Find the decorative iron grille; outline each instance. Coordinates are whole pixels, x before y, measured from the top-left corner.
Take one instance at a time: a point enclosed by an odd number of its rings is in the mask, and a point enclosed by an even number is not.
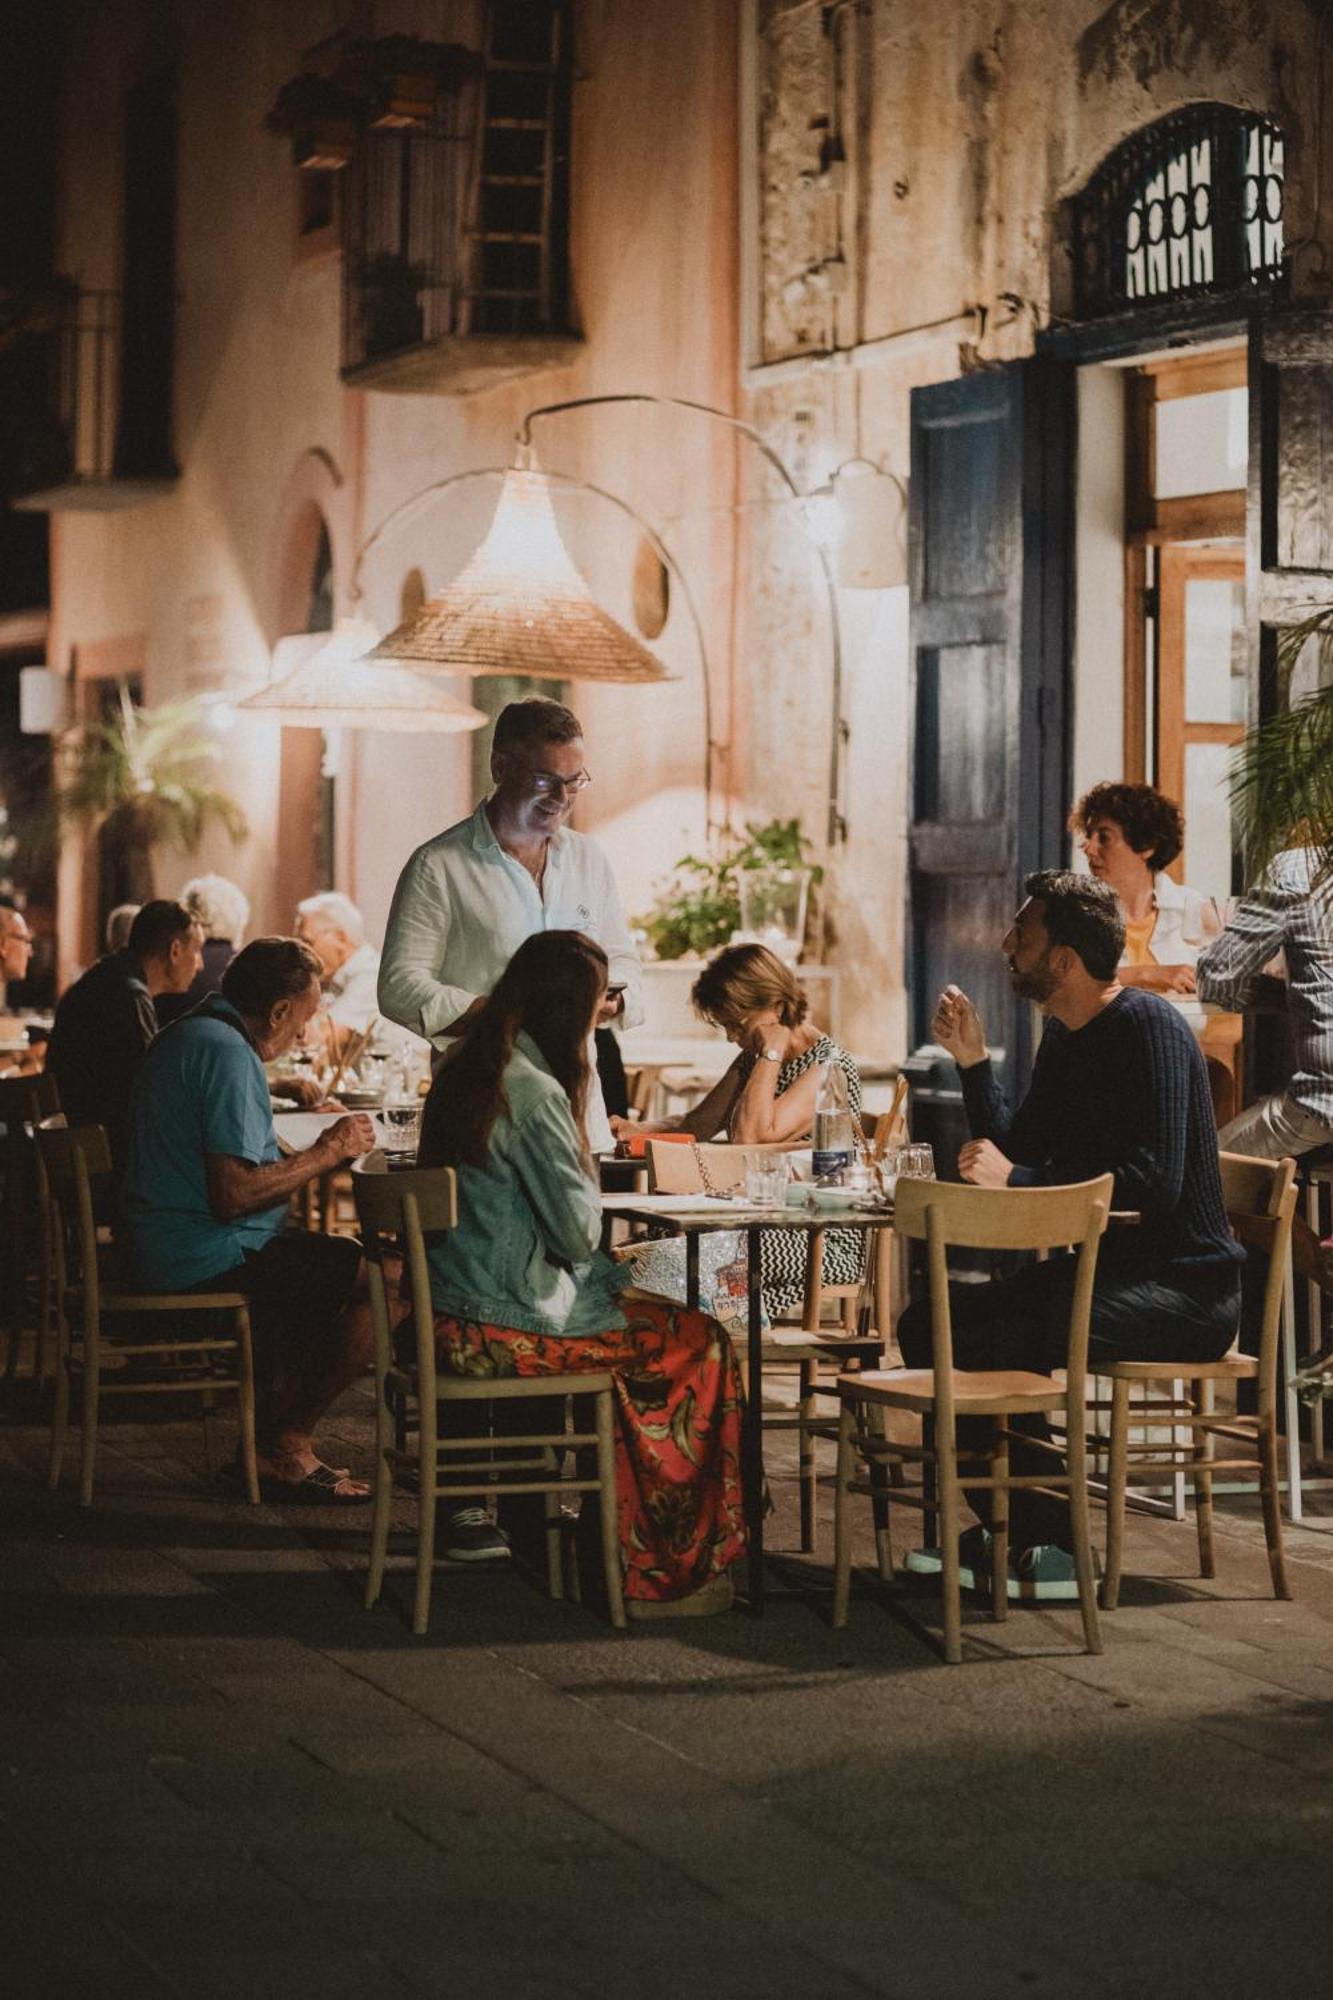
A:
[[[1071,204],[1075,311],[1079,318],[1092,318],[1146,304],[1220,294],[1282,290],[1288,271],[1283,232],[1283,139],[1280,126],[1266,118],[1219,104],[1199,104],[1171,114],[1127,139],[1110,155]]]

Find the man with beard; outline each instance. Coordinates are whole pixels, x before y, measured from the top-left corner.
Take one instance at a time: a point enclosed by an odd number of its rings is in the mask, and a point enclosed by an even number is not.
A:
[[[932,1034],[958,1063],[972,1138],[958,1156],[961,1179],[985,1188],[1063,1185],[1114,1174],[1113,1207],[1138,1212],[1137,1225],[1111,1228],[1100,1251],[1092,1309],[1089,1366],[1120,1360],[1215,1360],[1229,1348],[1239,1322],[1241,1251],[1229,1228],[1222,1200],[1217,1142],[1205,1065],[1193,1035],[1170,1004],[1150,991],[1120,986],[1116,970],[1124,945],[1123,919],[1114,893],[1096,881],[1063,870],[1029,875],[1024,901],[1003,943],[1015,993],[1035,1002],[1048,1019],[1026,1098],[1011,1113],[992,1071],[982,1023],[969,997],[951,985],[939,998]],[[1066,1253],[989,1283],[950,1286],[955,1363],[960,1369],[1052,1369],[1063,1367],[1075,1258]],[[1012,1561],[1009,1594],[1016,1599],[1073,1599],[1077,1593],[1066,1502],[1050,1493],[1018,1489],[1010,1495]],[[910,1305],[898,1324],[899,1341],[908,1367],[929,1367],[932,1353],[929,1301]],[[989,1575],[986,1493],[968,1495],[984,1523],[960,1538],[964,1583]],[[1049,1474],[1056,1462],[1048,1451],[1014,1442],[1012,1471]],[[989,1419],[958,1422],[960,1450],[988,1445]],[[908,1569],[931,1574],[939,1568],[939,1551],[918,1550],[907,1557]],[[1018,1417],[1010,1428],[1047,1438],[1044,1418]]]

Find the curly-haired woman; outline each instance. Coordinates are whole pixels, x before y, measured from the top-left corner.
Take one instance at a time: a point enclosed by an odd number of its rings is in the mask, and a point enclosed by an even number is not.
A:
[[[1177,882],[1165,872],[1183,849],[1184,821],[1178,805],[1149,784],[1105,781],[1091,789],[1074,807],[1069,828],[1079,837],[1091,873],[1116,893],[1126,922],[1126,945],[1118,976],[1121,983],[1164,993],[1191,994],[1195,991],[1194,965],[1201,949],[1221,928],[1215,904]]]

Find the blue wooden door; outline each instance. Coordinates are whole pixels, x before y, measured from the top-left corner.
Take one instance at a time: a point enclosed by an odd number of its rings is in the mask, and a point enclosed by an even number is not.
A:
[[[963,1133],[957,1074],[930,1041],[930,1020],[940,988],[951,982],[963,986],[981,1010],[998,1067],[1010,1092],[1024,1087],[1031,1056],[1029,1010],[1014,1000],[999,947],[1031,868],[1060,864],[1066,853],[1067,773],[1066,719],[1070,625],[1068,552],[1072,529],[1072,373],[1067,363],[1041,360],[989,370],[913,392],[909,530],[914,733],[910,788],[908,992],[917,1124],[930,1126],[942,1169],[950,1169]]]

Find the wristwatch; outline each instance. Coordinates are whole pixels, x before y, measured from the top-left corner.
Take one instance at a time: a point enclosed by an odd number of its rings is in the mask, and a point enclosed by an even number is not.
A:
[[[781,1059],[781,1055],[779,1051],[771,1049],[766,1049],[762,1051],[762,1059],[771,1063],[780,1063]]]

